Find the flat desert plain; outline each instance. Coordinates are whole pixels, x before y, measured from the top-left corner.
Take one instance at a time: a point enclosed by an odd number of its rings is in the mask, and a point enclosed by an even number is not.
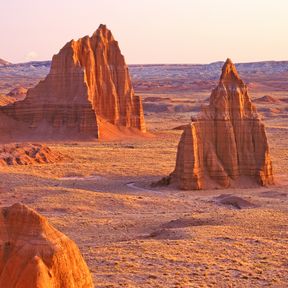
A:
[[[287,109],[288,93],[285,86],[282,90],[264,87],[258,84],[251,87],[250,93],[265,123],[273,163],[276,185],[268,187],[258,187],[238,189],[225,189],[194,191],[181,191],[173,187],[160,187],[152,188],[150,184],[173,172],[178,142],[182,131],[172,129],[178,126],[189,123],[190,119],[210,95],[210,86],[206,89],[198,88],[177,92],[167,86],[160,91],[145,86],[142,90],[136,85],[136,92],[143,96],[146,125],[153,136],[135,139],[129,138],[121,141],[77,142],[45,143],[53,150],[67,156],[60,162],[51,164],[4,166],[0,168],[1,191],[0,196],[1,206],[7,206],[16,202],[23,202],[47,217],[51,224],[76,242],[80,249],[93,275],[95,287],[288,287],[288,158]],[[159,111],[159,104],[169,107]],[[272,96],[261,99],[265,95]]]

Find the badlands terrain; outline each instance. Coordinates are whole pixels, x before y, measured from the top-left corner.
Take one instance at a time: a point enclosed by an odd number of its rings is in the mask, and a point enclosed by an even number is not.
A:
[[[153,134],[148,137],[127,138],[115,141],[45,141],[55,155],[47,165],[33,160],[32,165],[10,165],[4,162],[0,169],[1,192],[0,196],[1,206],[9,206],[20,201],[46,217],[53,226],[73,240],[78,246],[92,274],[95,287],[288,287],[288,167],[288,128],[287,124],[288,106],[288,62],[264,62],[240,64],[236,66],[241,77],[248,85],[250,95],[266,127],[275,180],[275,185],[267,187],[249,186],[243,188],[188,191],[182,191],[172,187],[151,187],[151,184],[170,174],[175,168],[177,147],[182,131],[180,126],[189,123],[191,118],[196,116],[202,104],[207,104],[212,89],[217,85],[223,62],[206,65],[134,65],[129,67],[135,93],[142,96],[145,119],[147,130]],[[49,73],[50,62],[33,62],[21,64],[0,64],[0,90],[2,106],[23,99],[26,89],[34,86]]]

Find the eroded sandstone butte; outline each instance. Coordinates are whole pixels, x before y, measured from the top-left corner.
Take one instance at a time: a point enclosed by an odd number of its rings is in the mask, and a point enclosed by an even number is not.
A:
[[[21,204],[14,204],[13,206],[0,209],[0,287],[19,288],[35,287],[40,288],[89,288],[93,287],[91,275],[87,266],[81,255],[79,250],[74,242],[51,226],[45,218],[26,206]]]
[[[55,138],[64,137],[74,138],[78,136],[91,137],[101,137],[101,130],[105,130],[107,123],[110,130],[112,125],[116,127],[125,127],[132,130],[145,132],[145,126],[141,98],[135,95],[131,82],[127,65],[118,45],[112,35],[111,31],[107,29],[105,25],[100,25],[96,32],[91,37],[86,36],[76,41],[72,40],[63,47],[58,54],[53,56],[50,71],[46,78],[35,87],[28,90],[25,100],[0,108],[1,114],[5,114],[2,126],[2,134],[13,130],[13,136],[19,134],[44,137]]]
[[[185,128],[178,146],[176,163],[176,167],[170,178],[163,182],[176,182],[180,189],[188,190],[197,189],[235,186],[240,185],[245,181],[246,185],[250,183],[256,182],[261,185],[274,184],[272,166],[266,134],[264,125],[261,121],[255,107],[251,102],[248,92],[247,87],[240,78],[234,65],[228,58],[222,69],[222,74],[218,85],[212,92],[209,105],[204,107],[196,119],[189,125]]]

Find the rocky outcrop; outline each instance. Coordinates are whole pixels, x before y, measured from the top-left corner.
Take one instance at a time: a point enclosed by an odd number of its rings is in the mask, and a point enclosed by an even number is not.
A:
[[[254,102],[261,104],[281,104],[281,100],[277,99],[274,97],[270,95],[265,95],[265,96],[255,99]]]
[[[11,90],[7,95],[8,96],[15,98],[16,101],[24,100],[26,96],[28,89],[25,88],[20,86],[21,87],[17,87]]]
[[[35,144],[24,143],[20,144],[6,144],[0,146],[0,166],[21,165],[40,164],[51,163],[55,163],[60,161],[66,158],[61,153],[57,152],[51,150],[48,146],[40,144]]]
[[[25,100],[1,109],[1,111],[18,122],[25,123],[27,132],[52,138],[67,137],[72,138],[76,136],[101,137],[101,129],[105,129],[105,123],[134,129],[145,132],[145,126],[141,98],[135,95],[131,82],[127,65],[116,41],[105,25],[101,25],[91,37],[86,36],[76,41],[69,41],[52,60],[50,74],[34,88],[28,90]]]
[[[16,100],[15,98],[7,95],[0,94],[0,106],[6,106],[6,105],[14,103]]]
[[[79,249],[74,242],[51,226],[45,218],[26,206],[21,204],[14,204],[13,206],[0,209],[0,216],[0,287],[19,288],[35,287],[44,288],[69,288],[74,287],[89,288],[93,287],[92,279],[88,268],[80,253]]]
[[[3,106],[5,106],[14,103],[14,102],[23,100],[26,97],[27,89],[26,89],[22,87],[17,87],[15,88],[5,95],[4,94],[0,94],[0,107]]]
[[[247,200],[235,195],[229,194],[222,194],[214,198],[214,201],[219,204],[222,205],[226,206],[230,206],[231,208],[240,209],[253,208],[257,207],[256,205]]]
[[[255,107],[252,103],[248,94],[247,87],[240,78],[233,63],[228,58],[222,69],[222,74],[218,86],[212,91],[209,106],[203,107],[202,111],[194,121],[185,128],[178,146],[176,165],[175,171],[171,175],[171,182],[176,182],[179,187],[184,190],[199,189],[214,187],[228,187],[235,183],[235,185],[244,179],[264,185],[273,184],[273,176],[272,167],[267,139],[265,131],[264,125],[259,118]]]

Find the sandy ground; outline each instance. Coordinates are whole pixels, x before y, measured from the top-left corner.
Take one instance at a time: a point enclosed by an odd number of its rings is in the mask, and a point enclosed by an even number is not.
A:
[[[254,287],[288,287],[288,133],[287,118],[288,106],[287,77],[279,80],[279,75],[275,78],[276,84],[270,79],[270,85],[256,83],[254,78],[263,79],[257,75],[251,80],[252,98],[256,99],[268,94],[280,101],[273,103],[256,103],[266,125],[276,179],[276,186],[245,189],[236,189],[196,191],[179,191],[174,188],[151,188],[150,184],[173,171],[175,163],[177,146],[181,132],[173,128],[187,123],[206,101],[210,94],[211,89],[205,90],[180,92],[176,94],[165,87],[158,93],[153,92],[148,84],[144,87],[143,102],[149,109],[144,111],[148,130],[153,132],[155,136],[136,140],[130,139],[124,141],[100,142],[81,142],[49,143],[49,148],[68,156],[62,162],[51,164],[5,167],[0,167],[0,204],[4,207],[19,201],[27,204],[46,216],[53,225],[76,242],[85,258],[93,275],[96,287]],[[219,199],[223,198],[223,194],[231,194],[248,201],[250,208],[239,209],[232,205],[220,204]],[[3,89],[7,92],[19,82],[18,78],[4,79]],[[26,86],[33,86],[33,78],[29,75]],[[178,113],[177,109],[186,109],[190,111]],[[151,97],[163,98],[155,101]],[[165,112],[159,112],[164,107]]]
[[[70,157],[59,163],[28,166],[0,167],[1,191],[0,195],[1,207],[20,201],[34,208],[47,217],[52,224],[75,241],[83,254],[93,274],[96,287],[288,287],[288,208],[287,125],[280,122],[266,121],[268,134],[277,181],[276,186],[248,189],[235,189],[207,191],[178,191],[172,188],[151,188],[150,183],[170,173],[174,168],[177,145],[181,131],[168,130],[169,126],[174,126],[174,116],[170,114],[170,124],[164,123],[165,115],[161,118],[152,115],[146,117],[149,127],[154,127],[155,138],[115,142],[83,143],[60,143],[48,145],[52,149]],[[253,208],[239,209],[233,206],[220,204],[215,198],[223,194],[237,195],[251,203]]]

